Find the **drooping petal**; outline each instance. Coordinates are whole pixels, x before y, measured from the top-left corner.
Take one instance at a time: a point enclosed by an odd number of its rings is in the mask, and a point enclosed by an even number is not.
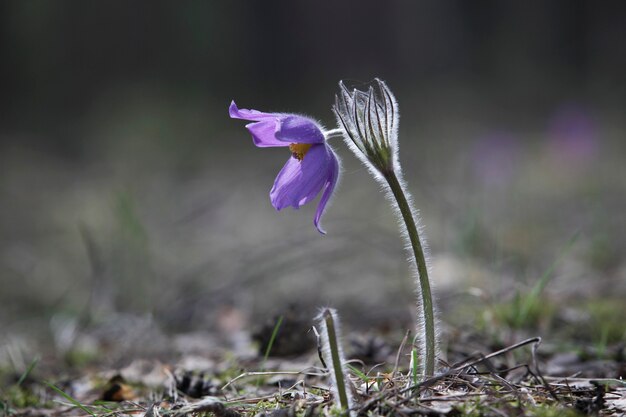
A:
[[[256,110],[242,109],[238,108],[234,101],[232,101],[229,108],[229,114],[231,118],[253,121],[254,123],[247,124],[246,127],[252,135],[254,144],[258,147],[276,147],[287,146],[290,144],[276,138],[276,132],[280,118],[284,118],[285,114],[275,113],[264,113]]]
[[[324,191],[317,208],[314,223],[319,232],[325,234],[320,225],[320,220],[337,182],[339,166],[336,156],[330,148],[324,144],[313,145],[302,161],[292,157],[287,162],[276,178],[274,185],[270,193],[270,198],[273,205],[277,210],[290,206],[296,209],[314,199],[320,191]]]
[[[292,156],[287,162],[276,177],[274,184],[270,193],[270,198],[273,206],[278,210],[290,206],[296,209],[305,204],[316,196],[323,186],[329,175],[329,155],[325,144],[313,145],[301,162]]]
[[[290,142],[282,141],[276,137],[276,127],[278,123],[278,120],[273,118],[269,118],[265,120],[253,123],[247,124],[246,127],[251,134],[253,139],[253,143],[258,147],[284,147],[289,146]]]
[[[233,100],[228,110],[230,117],[255,122],[245,125],[252,135],[254,144],[259,147],[276,147],[287,146],[291,143],[323,143],[325,139],[324,135],[319,126],[314,120],[306,117],[297,115],[280,113],[267,113],[246,109],[239,109]]]
[[[282,115],[279,113],[266,113],[255,110],[243,109],[239,109],[233,99],[229,107],[229,114],[231,118],[233,118],[251,121],[259,121],[264,120],[269,118],[272,119]]]
[[[328,148],[328,151],[331,157],[329,172],[329,176],[323,186],[323,193],[318,205],[314,219],[314,224],[320,233],[327,234],[320,225],[320,221],[326,206],[330,199],[333,193],[339,177],[339,162],[332,149]]]
[[[287,115],[284,117],[279,119],[276,129],[276,137],[277,139],[292,143],[323,143],[325,138],[318,124],[313,120],[303,116],[295,115]]]

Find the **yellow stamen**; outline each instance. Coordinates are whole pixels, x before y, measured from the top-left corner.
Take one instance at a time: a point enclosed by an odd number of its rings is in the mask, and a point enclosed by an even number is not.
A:
[[[291,151],[292,152],[292,156],[300,161],[302,161],[304,157],[309,150],[311,148],[312,144],[300,143],[293,143],[289,145],[290,152]]]

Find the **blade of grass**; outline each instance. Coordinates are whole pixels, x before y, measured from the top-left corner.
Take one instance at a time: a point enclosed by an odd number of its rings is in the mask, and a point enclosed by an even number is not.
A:
[[[364,382],[366,383],[369,381],[369,377],[364,373],[355,367],[351,365],[347,364],[347,368],[356,376]]]
[[[283,321],[283,316],[281,315],[278,319],[276,325],[275,325],[270,338],[264,354],[262,370],[264,368],[267,360],[279,331]]]
[[[19,388],[22,384],[26,379],[38,363],[40,359],[39,357],[35,357],[29,365],[27,369],[23,372],[16,384]]]
[[[540,294],[545,288],[549,281],[552,277],[555,269],[557,265],[562,259],[571,249],[574,244],[580,236],[580,231],[577,231],[568,241],[564,247],[550,266],[544,273],[540,279],[533,289],[532,293]]]
[[[412,378],[413,382],[413,385],[417,385],[419,382],[419,353],[417,349],[413,346],[411,350],[411,360],[410,362],[412,366],[411,373]]]
[[[283,321],[283,316],[281,315],[278,319],[274,327],[266,348],[264,354],[263,360],[261,366],[261,372],[265,371],[266,363],[269,356],[274,343],[276,339]],[[258,388],[262,379],[257,379],[257,388]]]
[[[581,232],[577,231],[568,241],[557,257],[545,271],[540,279],[534,286],[522,302],[521,309],[517,318],[517,325],[521,326],[527,319],[534,306],[538,303],[541,295],[552,277],[557,265],[561,260],[570,250],[579,237]]]
[[[44,381],[44,384],[62,396],[71,403],[75,406],[87,413],[93,417],[97,415],[71,396],[50,382]]]

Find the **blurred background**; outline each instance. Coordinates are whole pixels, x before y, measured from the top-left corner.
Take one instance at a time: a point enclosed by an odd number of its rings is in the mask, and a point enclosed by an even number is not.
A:
[[[227,107],[233,98],[241,108],[309,114],[329,128],[335,127],[331,109],[340,79],[358,87],[378,76],[387,82],[400,103],[400,160],[430,243],[433,275],[443,321],[474,325],[481,313],[457,314],[460,305],[511,300],[516,292],[528,290],[554,264],[553,277],[545,288],[546,296],[563,307],[593,300],[623,300],[626,293],[626,45],[626,5],[622,2],[553,1],[549,2],[377,1],[84,2],[79,0],[0,2],[0,343],[8,353],[54,342],[56,349],[68,349],[82,329],[98,326],[118,338],[151,337],[138,349],[149,350],[166,334],[201,331],[226,337],[269,320],[288,306],[310,318],[322,304],[339,308],[348,326],[367,328],[390,326],[402,330],[411,326],[414,287],[394,216],[375,182],[338,138],[330,142],[342,159],[343,176],[324,222],[328,234],[321,237],[312,224],[316,203],[298,210],[274,211],[267,197],[275,176],[290,154],[283,149],[255,149],[243,122],[228,118]],[[121,336],[116,332],[122,316],[134,324]]]

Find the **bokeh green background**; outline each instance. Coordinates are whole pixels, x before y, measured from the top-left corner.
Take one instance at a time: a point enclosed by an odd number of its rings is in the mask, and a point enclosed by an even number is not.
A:
[[[330,142],[343,160],[343,178],[323,222],[329,234],[321,237],[311,224],[315,206],[275,213],[267,194],[288,153],[282,149],[255,149],[242,122],[229,119],[226,108],[233,98],[241,107],[308,114],[333,128],[332,105],[340,78],[358,87],[377,76],[387,81],[400,102],[400,159],[431,246],[433,275],[444,319],[454,304],[465,303],[478,290],[505,301],[516,289],[530,288],[562,252],[576,231],[581,235],[560,262],[546,292],[558,303],[601,297],[623,299],[626,293],[626,45],[626,9],[623,2],[559,1],[542,2],[390,1],[299,1],[154,1],[5,1],[0,4],[0,321],[4,345],[20,338],[58,339],[58,323],[71,316],[95,323],[120,314],[148,318],[165,332],[218,329],[220,318],[235,310],[250,327],[291,303],[306,313],[323,304],[338,307],[352,326],[410,322],[413,285],[393,215],[377,186],[338,138]]]

